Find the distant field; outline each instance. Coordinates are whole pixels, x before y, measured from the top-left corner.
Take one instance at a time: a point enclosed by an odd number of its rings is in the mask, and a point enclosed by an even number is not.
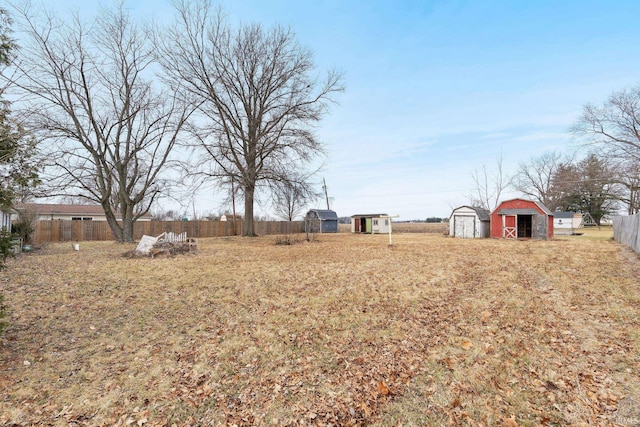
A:
[[[403,233],[443,233],[444,229],[448,229],[448,224],[442,223],[398,223],[394,222],[392,225],[392,232]],[[350,232],[351,228],[350,224],[339,224],[339,232]]]
[[[170,258],[130,259],[120,255],[133,247],[101,242],[82,243],[79,253],[66,244],[56,244],[11,262],[1,281],[9,313],[9,326],[0,338],[0,425],[177,425],[306,425],[319,426],[372,425],[383,426],[454,425],[493,426],[638,425],[640,421],[640,257],[607,238],[607,231],[590,230],[583,235],[547,241],[462,240],[435,233],[397,233],[392,247],[384,235],[325,234],[313,241],[284,246],[275,244],[276,237],[201,239],[199,253]]]

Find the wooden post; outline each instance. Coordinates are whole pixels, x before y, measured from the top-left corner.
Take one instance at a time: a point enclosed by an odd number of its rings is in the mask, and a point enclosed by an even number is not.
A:
[[[393,215],[395,216],[388,215],[386,216],[382,216],[379,218],[383,218],[388,219],[389,222],[388,227],[389,242],[389,246],[392,246],[392,218],[397,218],[400,216],[398,215]]]

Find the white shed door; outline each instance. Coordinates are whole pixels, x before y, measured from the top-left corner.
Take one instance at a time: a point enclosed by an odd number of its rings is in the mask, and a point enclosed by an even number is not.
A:
[[[455,227],[454,232],[455,232],[454,236],[457,238],[475,238],[475,217],[467,215],[457,215],[453,217],[455,222],[454,227]]]

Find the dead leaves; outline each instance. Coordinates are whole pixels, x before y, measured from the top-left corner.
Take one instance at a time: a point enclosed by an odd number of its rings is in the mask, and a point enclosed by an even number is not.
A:
[[[473,346],[473,345],[472,341],[466,338],[462,338],[460,341],[460,346],[465,350],[470,350]]]
[[[157,260],[152,271],[141,260],[121,260],[116,247],[109,256],[93,255],[101,263],[84,263],[82,269],[62,258],[41,265],[45,280],[33,276],[40,258],[30,257],[31,265],[7,283],[12,304],[22,307],[15,325],[2,340],[12,347],[0,348],[0,424],[13,422],[7,414],[18,414],[31,424],[62,423],[84,425],[279,425],[344,426],[412,424],[408,414],[413,407],[418,413],[414,425],[475,425],[513,427],[528,425],[605,425],[623,415],[624,391],[638,385],[631,373],[635,343],[624,329],[636,325],[627,306],[608,312],[617,302],[601,304],[608,292],[600,283],[609,283],[584,261],[562,260],[573,279],[569,285],[559,279],[565,268],[550,264],[547,257],[558,256],[553,242],[543,243],[462,242],[451,239],[425,241],[424,236],[400,236],[393,252],[379,251],[371,240],[330,235],[313,247],[276,247],[268,240],[202,242],[199,256]],[[90,410],[67,404],[75,398],[69,386],[86,401]],[[46,383],[48,398],[27,390],[41,390]],[[398,419],[384,418],[395,406]],[[185,274],[175,281],[176,263]],[[637,298],[634,288],[626,287],[630,299]],[[427,244],[442,250],[425,251]],[[28,286],[51,281],[51,286]],[[118,263],[130,270],[119,272]],[[28,356],[31,366],[21,364]],[[105,271],[95,269],[104,262]]]
[[[387,396],[392,393],[391,392],[390,388],[382,381],[379,381],[377,384],[378,393],[383,396]]]

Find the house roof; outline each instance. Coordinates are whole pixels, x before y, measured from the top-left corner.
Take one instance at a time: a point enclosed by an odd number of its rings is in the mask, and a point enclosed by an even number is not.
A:
[[[336,212],[332,210],[320,209],[310,209],[307,214],[307,217],[311,212],[315,213],[320,220],[336,220],[339,218],[338,217]]]
[[[475,211],[478,217],[481,221],[490,221],[490,212],[486,209],[480,207],[476,207],[465,205],[463,205],[453,210],[451,217],[457,210],[458,210],[462,208],[467,208],[472,210]]]
[[[32,209],[40,215],[85,215],[104,216],[105,213],[101,205],[59,204],[49,204],[27,203],[25,204],[17,204],[13,207],[19,212],[28,209]],[[151,217],[150,213],[144,214],[143,218]],[[120,216],[118,212],[116,216]]]

